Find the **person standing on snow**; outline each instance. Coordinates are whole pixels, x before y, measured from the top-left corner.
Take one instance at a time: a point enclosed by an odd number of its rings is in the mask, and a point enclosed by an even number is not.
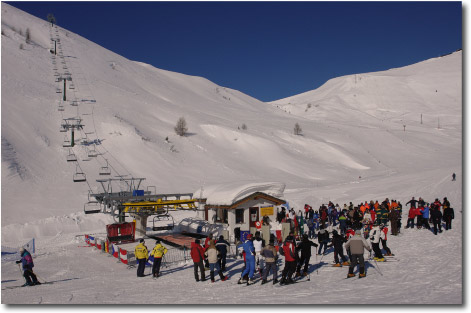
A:
[[[429,220],[430,216],[430,210],[429,203],[426,203],[424,207],[421,208],[422,218],[422,223],[425,228],[429,230],[430,230]]]
[[[274,238],[269,240],[269,244],[265,247],[262,249],[261,254],[265,259],[265,267],[263,273],[262,284],[268,283],[267,282],[267,277],[271,269],[273,276],[273,284],[276,284],[278,282],[277,278],[277,274],[278,270],[277,267],[276,262],[278,259],[277,251],[275,247],[274,246]]]
[[[151,256],[154,256],[154,260],[152,270],[152,274],[155,279],[159,276],[160,268],[163,256],[167,253],[168,249],[161,244],[159,239],[157,239],[156,242],[155,246],[152,252],[151,251]]]
[[[343,252],[343,245],[346,241],[345,237],[339,234],[338,234],[337,230],[333,230],[332,244],[334,247],[334,257],[335,263],[334,267],[339,267],[343,265],[345,265],[343,266],[349,265],[348,261]],[[342,264],[340,264],[339,256],[340,256],[342,260]]]
[[[414,228],[414,222],[416,214],[416,210],[417,210],[415,207],[411,206],[409,210],[407,224],[405,228]]]
[[[326,253],[327,245],[329,241],[329,233],[326,229],[325,230],[323,225],[320,226],[320,230],[318,233],[318,239],[319,245],[318,256],[319,254],[320,256],[323,246],[324,248],[323,254],[325,255]]]
[[[292,276],[296,269],[297,256],[295,250],[294,237],[291,235],[289,235],[284,243],[282,247],[283,251],[283,254],[285,258],[285,264],[284,268],[282,272],[282,277],[279,285],[294,283]]]
[[[386,256],[393,256],[393,253],[392,255],[391,251],[387,245],[387,238],[388,228],[383,224],[380,225],[380,230],[383,232],[384,236],[385,237],[381,237],[381,241],[383,249],[386,251]]]
[[[304,266],[303,271],[303,276],[307,276],[308,275],[308,271],[309,263],[311,255],[311,246],[318,247],[318,245],[309,240],[308,236],[307,234],[303,234],[302,241],[298,244],[296,248],[296,253],[301,250],[301,256],[298,263],[296,271],[296,277],[302,276],[301,275],[300,271],[302,266]]]
[[[432,204],[430,214],[434,227],[434,234],[437,235],[437,230],[441,233],[442,231],[441,226],[442,214],[439,208],[434,204]]]
[[[241,246],[243,249],[245,253],[246,266],[238,282],[239,284],[246,283],[249,285],[254,283],[253,278],[255,270],[255,249],[252,241],[254,236],[250,233],[247,237],[246,241]],[[248,280],[244,279],[244,275],[248,274]]]
[[[359,266],[359,278],[366,276],[365,270],[364,253],[364,248],[370,252],[371,252],[371,248],[366,241],[361,235],[361,230],[356,230],[355,235],[348,240],[345,247],[351,251],[351,261],[347,278],[353,277],[356,275],[353,273],[357,263]]]
[[[225,240],[223,235],[220,235],[218,240],[216,244],[216,249],[218,250],[219,254],[219,256],[218,263],[222,271],[225,271],[226,265],[227,252],[229,247],[230,247],[230,244]]]
[[[383,256],[380,248],[379,245],[380,240],[384,238],[384,234],[380,229],[379,225],[375,225],[372,230],[370,237],[370,241],[372,246],[372,248],[375,254],[374,260],[379,261],[384,261],[384,257]]]
[[[191,252],[190,252],[194,265],[194,273],[195,279],[198,283],[200,280],[198,274],[198,268],[200,269],[201,275],[201,281],[205,281],[205,271],[203,261],[204,263],[204,252],[205,252],[203,248],[200,244],[200,240],[196,238],[195,242],[191,242]]]
[[[144,238],[140,239],[139,243],[135,248],[135,256],[138,263],[137,272],[137,277],[145,277],[144,273],[145,267],[148,257],[148,250],[146,246],[145,247],[145,243]]]
[[[454,209],[448,206],[447,207],[443,206],[445,207],[443,215],[443,219],[445,222],[445,230],[451,230],[452,226],[452,219],[454,219]]]
[[[19,252],[20,252],[21,260],[15,262],[18,264],[22,264],[23,271],[23,275],[26,281],[26,283],[22,286],[28,286],[41,285],[33,271],[34,263],[31,255],[27,250],[22,247]]]
[[[265,242],[261,237],[260,231],[256,231],[254,240],[253,241],[253,245],[255,250],[256,256],[255,254],[256,267],[260,274],[261,275],[262,275],[263,267],[263,257],[262,259],[261,254],[262,249],[265,245]]]
[[[218,263],[218,256],[219,252],[216,248],[214,240],[210,240],[209,245],[205,252],[205,256],[207,256],[210,268],[210,274],[211,282],[213,283],[215,282],[214,275],[214,270],[216,269],[218,270],[218,274],[220,277],[221,281],[223,281],[227,280],[227,276],[224,276],[222,271]]]
[[[399,235],[398,234],[398,226],[399,212],[396,207],[393,207],[390,212],[389,217],[391,228],[391,234],[395,236]]]

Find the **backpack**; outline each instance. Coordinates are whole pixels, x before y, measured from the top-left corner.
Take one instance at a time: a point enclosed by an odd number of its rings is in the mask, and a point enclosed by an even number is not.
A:
[[[280,245],[279,247],[279,251],[280,255],[284,256],[285,255],[283,247],[283,245]]]

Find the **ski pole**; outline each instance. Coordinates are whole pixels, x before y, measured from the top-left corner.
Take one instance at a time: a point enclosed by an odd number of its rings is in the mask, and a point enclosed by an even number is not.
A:
[[[378,264],[376,260],[374,260],[374,261],[376,265],[375,269],[379,272],[382,277],[383,275],[379,268]]]

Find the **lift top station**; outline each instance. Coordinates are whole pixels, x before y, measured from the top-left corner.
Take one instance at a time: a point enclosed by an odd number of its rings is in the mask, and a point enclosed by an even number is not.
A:
[[[89,194],[89,201],[84,208],[85,214],[99,213],[103,213],[112,215],[116,223],[124,226],[126,216],[130,216],[136,220],[135,232],[139,235],[144,236],[146,232],[147,221],[148,217],[152,216],[157,217],[157,220],[161,220],[167,217],[171,216],[170,211],[183,210],[197,210],[195,203],[199,201],[193,198],[193,193],[165,194],[156,194],[156,186],[148,186],[146,190],[141,189],[141,185],[145,178],[131,178],[119,177],[117,178],[99,179],[96,181],[102,185],[103,193]],[[95,201],[90,199],[95,197]]]

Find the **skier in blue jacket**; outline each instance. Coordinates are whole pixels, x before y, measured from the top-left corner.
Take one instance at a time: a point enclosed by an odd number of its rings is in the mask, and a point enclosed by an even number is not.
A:
[[[242,247],[245,253],[246,257],[246,267],[244,271],[242,273],[241,277],[238,282],[239,284],[246,283],[249,285],[254,283],[253,278],[255,270],[255,249],[252,240],[253,240],[253,236],[254,235],[250,234],[247,236],[247,240],[243,244],[238,246],[239,247],[237,248]],[[248,274],[249,280],[245,280],[244,277],[247,273]]]
[[[426,229],[430,230],[429,220],[430,216],[430,210],[429,203],[428,203],[420,210],[422,214],[422,219],[423,219],[422,223]]]

